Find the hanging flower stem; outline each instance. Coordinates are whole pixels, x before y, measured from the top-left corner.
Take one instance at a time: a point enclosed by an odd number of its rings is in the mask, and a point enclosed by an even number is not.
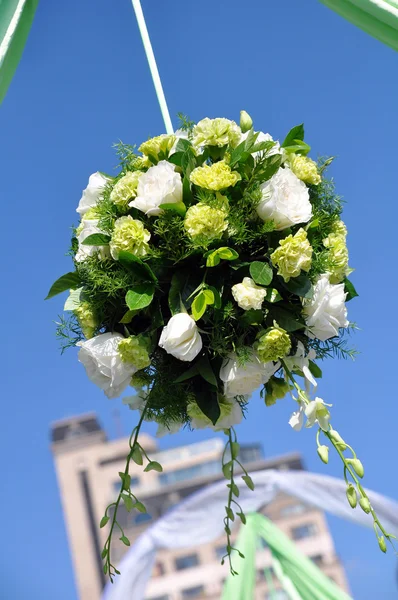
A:
[[[353,448],[343,440],[338,432],[329,425],[327,430],[320,428],[317,432],[316,439],[318,447],[318,452],[324,462],[328,462],[327,454],[322,456],[319,451],[322,447],[320,444],[319,439],[321,432],[326,437],[334,448],[343,463],[344,467],[343,475],[347,486],[346,494],[348,502],[353,509],[357,507],[359,494],[359,504],[364,512],[371,515],[373,519],[373,527],[378,540],[379,546],[382,551],[386,552],[386,539],[390,542],[395,550],[392,540],[396,537],[387,533],[376,514],[370,502],[369,497],[359,481],[358,477],[362,478],[364,474],[364,469]],[[298,393],[300,401],[307,406],[311,403],[306,392],[302,390],[284,361],[280,360],[287,377],[291,381]],[[352,454],[352,458],[348,458],[343,454],[348,448]],[[347,474],[351,477],[352,482],[348,479]]]

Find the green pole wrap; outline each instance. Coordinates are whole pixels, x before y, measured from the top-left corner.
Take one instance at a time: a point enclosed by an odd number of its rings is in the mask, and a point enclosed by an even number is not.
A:
[[[23,52],[39,0],[2,0],[0,3],[0,105],[3,100],[10,84]]]
[[[259,514],[249,514],[247,518],[247,524],[241,528],[236,544],[236,546],[246,558],[242,560],[237,553],[233,552],[233,567],[240,575],[229,575],[224,586],[222,600],[252,600],[254,596],[255,575],[256,571],[255,558],[256,543],[259,536],[264,539],[272,555],[275,574],[279,580],[281,585],[291,600],[353,600],[332,581],[308,558],[302,554],[291,540],[264,516]]]
[[[394,0],[319,0],[325,5],[333,10],[366,32],[395,50],[398,50],[398,1]]]

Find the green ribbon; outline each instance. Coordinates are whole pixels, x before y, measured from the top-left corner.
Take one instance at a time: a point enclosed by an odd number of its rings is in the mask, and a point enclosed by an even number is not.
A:
[[[38,0],[2,0],[0,3],[0,105],[3,100],[22,55],[35,13],[38,4]]]
[[[237,553],[233,552],[233,567],[240,575],[229,575],[225,583],[221,600],[252,600],[254,596],[256,567],[256,546],[259,537],[265,540],[272,555],[272,563],[276,577],[280,581],[280,586],[291,600],[353,600],[331,580],[308,558],[299,551],[296,546],[283,532],[264,516],[260,514],[249,514],[247,518],[247,524],[241,527],[236,546],[245,557],[244,559],[240,558]],[[274,589],[270,586],[270,598],[276,595]]]

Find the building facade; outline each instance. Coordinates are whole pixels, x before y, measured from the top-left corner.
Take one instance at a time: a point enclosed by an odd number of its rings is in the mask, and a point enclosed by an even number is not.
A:
[[[123,471],[128,447],[127,438],[109,441],[94,414],[88,414],[53,423],[51,430],[52,447],[78,593],[79,600],[99,600],[105,581],[100,554],[107,535],[106,530],[99,529],[99,522],[107,505],[114,501],[120,486],[119,471]],[[118,518],[131,542],[152,522],[181,500],[196,491],[222,478],[220,465],[225,443],[222,437],[162,451],[158,449],[156,439],[142,433],[140,442],[152,459],[162,463],[164,472],[151,471],[144,474],[142,468],[131,462],[131,490],[147,506],[147,513],[128,512],[121,506]],[[215,600],[220,598],[228,567],[219,563],[225,551],[225,537],[214,542],[190,549],[159,552],[146,595],[147,600]],[[323,513],[287,495],[280,494],[261,511],[294,541],[302,552],[310,558],[343,589],[348,590],[344,571],[335,551],[333,542]],[[241,446],[240,459],[249,472],[267,469],[303,469],[300,455],[294,453],[270,459],[263,459],[261,445]],[[286,597],[272,573],[270,551],[265,547],[260,547],[257,553],[256,600],[267,600],[272,597],[282,600]],[[117,538],[112,551],[113,563],[117,564],[128,549]]]

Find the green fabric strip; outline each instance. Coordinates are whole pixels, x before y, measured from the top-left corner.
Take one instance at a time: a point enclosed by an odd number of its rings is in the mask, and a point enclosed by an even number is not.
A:
[[[3,100],[10,84],[23,52],[39,0],[3,0],[0,3],[0,105]]]
[[[398,2],[393,0],[319,0],[325,5],[333,10],[366,32],[395,50],[398,50]]]
[[[275,573],[281,585],[291,600],[351,600],[349,596],[324,574],[312,561],[302,554],[291,540],[265,517],[260,514],[249,514],[247,518],[247,524],[240,531],[236,546],[244,555],[246,559],[241,559],[237,553],[233,553],[233,564],[239,575],[229,575],[224,586],[222,600],[252,600],[254,596],[255,575],[256,571],[255,553],[258,536],[265,540],[272,554]]]

